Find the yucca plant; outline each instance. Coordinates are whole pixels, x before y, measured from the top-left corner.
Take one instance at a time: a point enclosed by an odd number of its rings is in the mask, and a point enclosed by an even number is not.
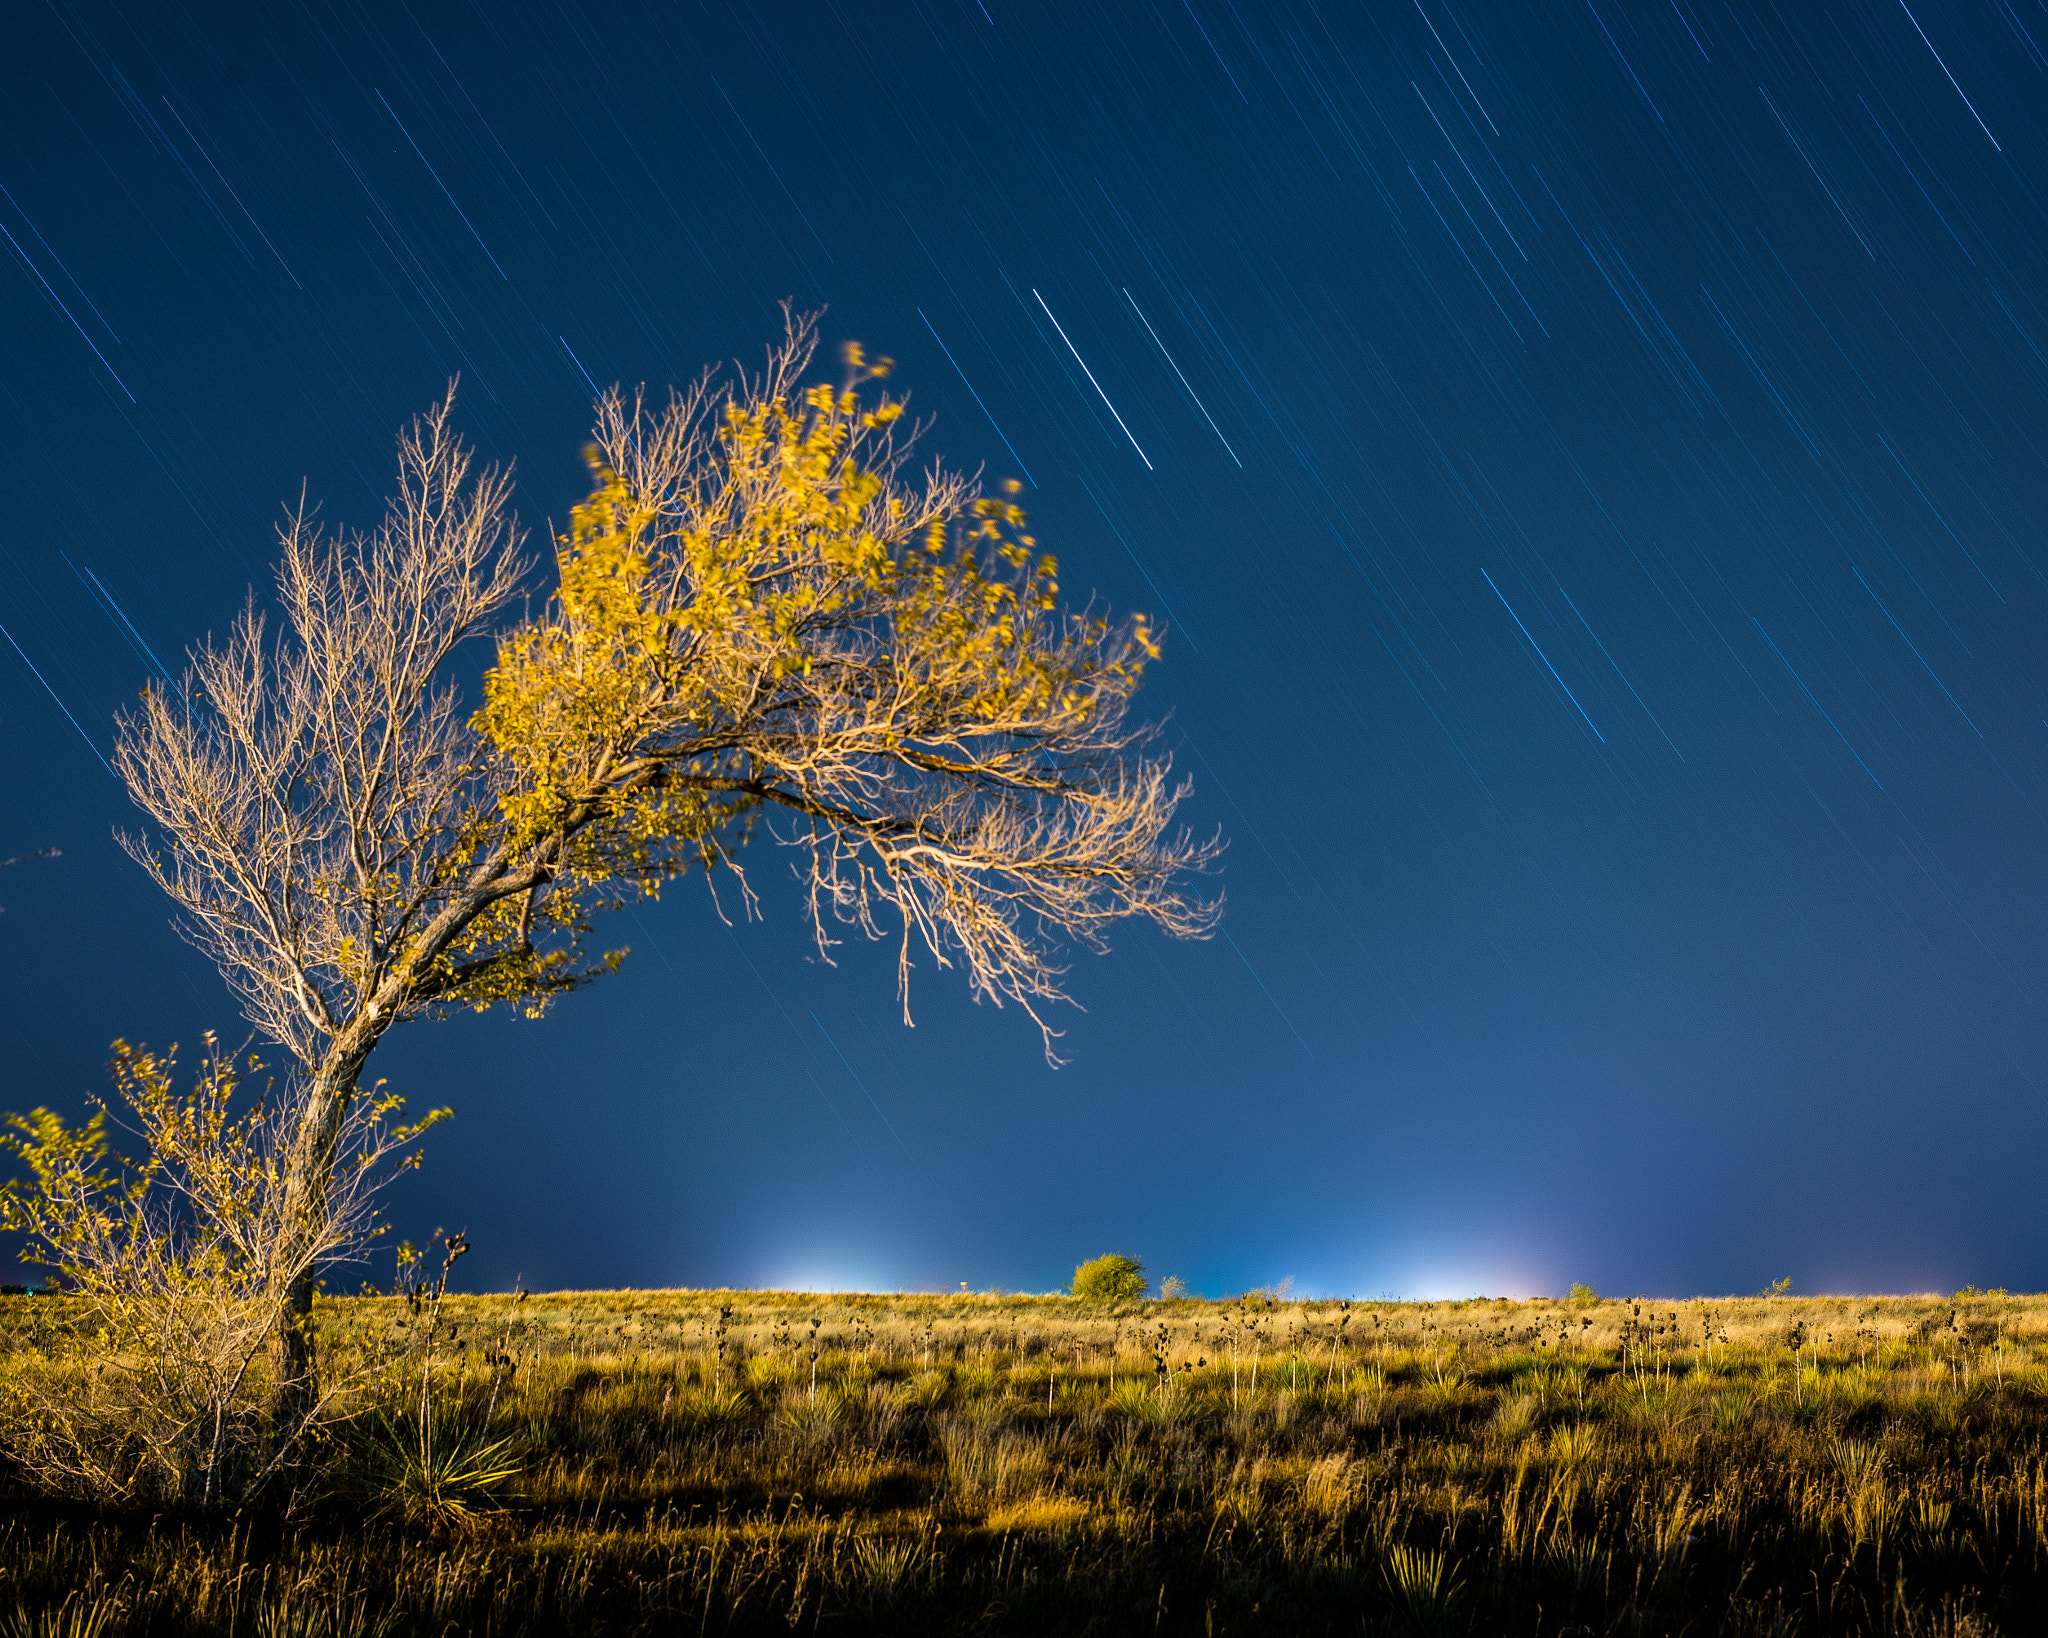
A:
[[[397,1517],[413,1525],[438,1524],[467,1528],[502,1510],[523,1470],[511,1438],[487,1439],[487,1425],[435,1423],[429,1415],[415,1422],[385,1413],[378,1415],[374,1431],[358,1442],[357,1473],[364,1500],[374,1514]]]
[[[851,1581],[871,1599],[885,1603],[911,1587],[930,1566],[931,1554],[927,1538],[877,1535],[863,1535],[854,1539],[847,1558]]]
[[[1398,1617],[1414,1630],[1437,1631],[1448,1626],[1452,1605],[1459,1589],[1457,1570],[1442,1550],[1431,1551],[1400,1543],[1389,1550],[1381,1568]]]
[[[679,1409],[685,1419],[707,1428],[730,1426],[746,1421],[753,1413],[753,1404],[744,1391],[735,1385],[727,1383],[702,1387],[682,1397]]]
[[[1600,1561],[1597,1543],[1564,1535],[1553,1540],[1544,1553],[1544,1563],[1553,1575],[1577,1591],[1589,1590],[1599,1579]]]
[[[1946,1554],[1957,1546],[1957,1538],[1953,1526],[1953,1507],[1950,1502],[1930,1495],[1922,1495],[1917,1499],[1912,1520],[1913,1542],[1922,1553],[1938,1556]]]
[[[111,1595],[91,1596],[75,1590],[58,1607],[34,1609],[22,1603],[0,1618],[0,1634],[7,1638],[100,1638],[110,1630],[123,1611],[122,1604]]]
[[[945,1402],[953,1387],[952,1374],[943,1368],[924,1370],[912,1378],[908,1385],[909,1402],[918,1408],[931,1410]]]
[[[1438,1358],[1424,1389],[1425,1400],[1435,1409],[1444,1409],[1456,1403],[1462,1395],[1467,1383],[1466,1372],[1447,1359]]]
[[[1598,1454],[1601,1438],[1598,1428],[1590,1424],[1580,1423],[1554,1429],[1549,1438],[1547,1453],[1552,1462],[1562,1469],[1576,1468],[1588,1462]]]

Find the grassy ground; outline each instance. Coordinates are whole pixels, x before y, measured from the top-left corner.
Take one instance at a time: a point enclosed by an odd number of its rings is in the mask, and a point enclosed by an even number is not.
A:
[[[1055,1298],[619,1292],[444,1299],[430,1372],[364,1412],[323,1450],[324,1493],[295,1509],[238,1518],[72,1512],[16,1491],[0,1514],[0,1630],[175,1634],[891,1632],[1970,1634],[2048,1632],[2048,1298],[1389,1303],[1182,1301],[1093,1306]],[[395,1299],[324,1304],[330,1350],[425,1324]],[[20,1336],[23,1309],[50,1299],[0,1299],[0,1334]]]

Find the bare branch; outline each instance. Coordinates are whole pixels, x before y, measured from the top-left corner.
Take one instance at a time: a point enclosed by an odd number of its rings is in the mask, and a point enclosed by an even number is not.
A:
[[[279,529],[281,630],[273,640],[252,599],[223,642],[197,646],[179,693],[153,689],[121,721],[115,762],[160,839],[124,835],[122,843],[183,911],[182,931],[218,963],[256,1027],[311,1069],[402,959],[408,938],[459,881],[466,825],[495,798],[444,668],[457,647],[486,629],[515,596],[525,567],[510,510],[511,476],[494,468],[478,474],[450,426],[453,393],[400,438],[398,490],[378,531],[330,538],[301,503]]]

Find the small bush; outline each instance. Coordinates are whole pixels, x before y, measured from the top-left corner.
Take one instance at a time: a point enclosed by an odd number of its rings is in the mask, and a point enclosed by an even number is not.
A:
[[[111,1069],[141,1160],[114,1152],[106,1104],[75,1128],[47,1109],[0,1116],[0,1152],[21,1162],[28,1175],[0,1184],[0,1229],[20,1238],[20,1257],[61,1274],[67,1295],[33,1303],[38,1345],[0,1381],[0,1445],[16,1470],[41,1488],[102,1502],[181,1501],[211,1506],[250,1500],[331,1414],[357,1362],[329,1352],[324,1379],[302,1405],[283,1397],[278,1348],[300,1281],[324,1265],[359,1255],[380,1232],[372,1197],[393,1175],[418,1163],[404,1148],[447,1112],[404,1127],[388,1124],[401,1100],[372,1090],[347,1105],[334,1181],[310,1212],[292,1200],[289,1149],[311,1104],[302,1078],[253,1102],[237,1094],[259,1060],[223,1048],[209,1032],[195,1087],[183,1094],[174,1087],[175,1051],[160,1055],[116,1041]]]
[[[1071,1289],[1074,1297],[1085,1300],[1115,1302],[1132,1300],[1141,1297],[1147,1288],[1147,1280],[1142,1263],[1136,1259],[1118,1254],[1107,1254],[1076,1266]]]

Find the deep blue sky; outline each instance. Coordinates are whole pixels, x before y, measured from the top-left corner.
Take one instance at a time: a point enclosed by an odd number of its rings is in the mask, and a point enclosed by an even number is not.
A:
[[[825,331],[891,354],[947,459],[1017,477],[1070,590],[1172,622],[1148,696],[1197,786],[1190,817],[1229,833],[1227,937],[1184,947],[1132,930],[1107,959],[1078,956],[1065,1071],[1047,1070],[1028,1019],[970,1005],[953,975],[920,974],[915,1031],[896,1020],[887,950],[810,960],[782,860],[755,853],[768,921],[727,931],[695,883],[606,932],[635,949],[624,973],[535,1024],[494,1017],[405,1027],[374,1062],[403,1092],[461,1110],[397,1203],[402,1230],[468,1226],[471,1283],[1047,1287],[1111,1247],[1213,1293],[1281,1279],[1341,1292],[1714,1291],[2048,1285],[2038,1179],[2048,1128],[2048,543],[2041,538],[2048,432],[2048,6],[2030,0],[1864,0],[1833,7],[1720,0],[1040,5],[129,5],[36,0],[13,9],[0,57],[0,625],[0,847],[66,851],[0,875],[0,1105],[80,1104],[116,1035],[158,1043],[239,1029],[225,991],[109,836],[130,812],[98,754],[147,670],[85,576],[166,662],[268,583],[273,521],[304,480],[332,522],[375,521],[399,424],[462,374],[464,428],[489,456],[518,459],[522,515],[541,530],[579,498],[591,379],[664,386],[769,340],[779,297],[829,308]]]

